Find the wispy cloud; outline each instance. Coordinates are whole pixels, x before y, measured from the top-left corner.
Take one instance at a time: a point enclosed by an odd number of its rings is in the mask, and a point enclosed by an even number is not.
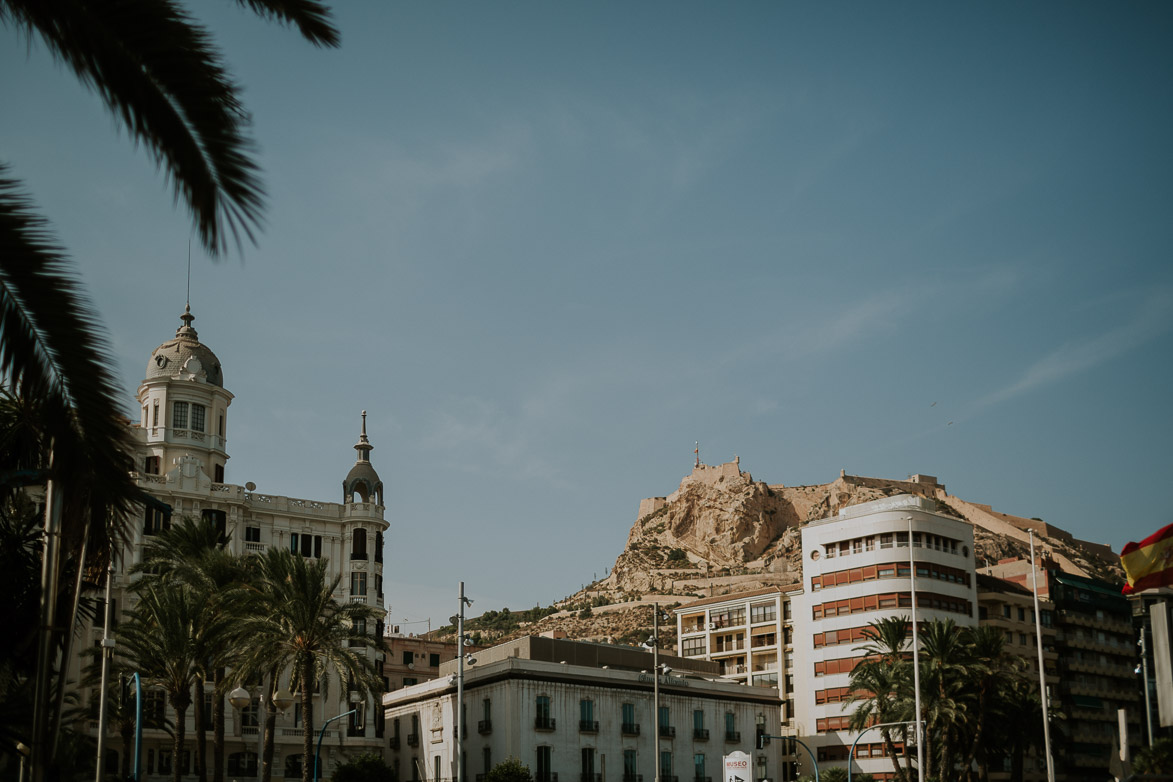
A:
[[[1011,383],[979,400],[977,405],[979,409],[1000,403],[1092,368],[1138,347],[1173,328],[1173,289],[1161,288],[1148,294],[1139,305],[1129,320],[1092,338],[1065,344],[1037,361]]]

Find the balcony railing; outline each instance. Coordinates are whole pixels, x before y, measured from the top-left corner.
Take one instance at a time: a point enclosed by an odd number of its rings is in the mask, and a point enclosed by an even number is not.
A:
[[[704,741],[709,739],[710,734],[708,729],[700,728],[694,728],[693,732],[693,736],[695,740],[700,740]]]
[[[643,782],[643,774],[624,773],[622,777],[622,782]]]
[[[621,734],[628,736],[640,736],[640,723],[622,723],[621,728]]]
[[[399,749],[400,745],[400,737],[396,735],[389,738],[389,747],[392,749]]]
[[[580,782],[602,782],[602,773],[582,772],[580,775]]]
[[[556,719],[549,717],[544,717],[540,716],[535,718],[535,722],[534,723],[535,729],[542,730],[549,730],[551,731],[556,729]]]
[[[705,776],[697,775],[693,777],[693,782],[712,782],[712,776]]]
[[[487,719],[478,721],[478,734],[485,735],[492,733],[492,721]]]
[[[558,782],[558,772],[540,771],[534,774],[535,782]]]
[[[599,729],[599,725],[598,721],[586,720],[580,720],[579,727],[580,732],[587,733],[597,733]]]
[[[659,734],[661,737],[674,738],[676,734],[675,726],[663,725],[659,725]]]
[[[364,561],[368,559],[367,553],[363,552],[352,552],[350,556],[350,560],[360,560]]]
[[[416,733],[411,733],[407,735],[407,743],[409,747],[418,747],[420,742],[420,735]]]
[[[725,742],[741,742],[741,735],[740,731],[725,730]]]

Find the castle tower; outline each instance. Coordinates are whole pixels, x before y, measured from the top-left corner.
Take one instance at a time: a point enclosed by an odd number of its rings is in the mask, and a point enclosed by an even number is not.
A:
[[[174,338],[163,343],[153,351],[137,395],[141,411],[140,425],[143,433],[140,470],[147,475],[166,475],[181,467],[186,474],[202,472],[214,483],[223,483],[225,479],[227,410],[234,396],[223,387],[223,376],[220,361],[212,351],[200,341],[192,324],[194,317],[187,305]]]

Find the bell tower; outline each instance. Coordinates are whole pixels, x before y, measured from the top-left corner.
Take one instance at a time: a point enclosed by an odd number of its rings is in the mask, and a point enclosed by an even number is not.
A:
[[[165,475],[182,464],[202,470],[213,483],[225,482],[225,466],[229,456],[226,449],[227,410],[234,396],[224,388],[221,363],[212,350],[199,341],[197,332],[192,325],[195,318],[188,305],[180,318],[182,323],[173,337],[153,351],[137,395],[141,413],[140,424],[144,434],[137,469],[146,474]]]

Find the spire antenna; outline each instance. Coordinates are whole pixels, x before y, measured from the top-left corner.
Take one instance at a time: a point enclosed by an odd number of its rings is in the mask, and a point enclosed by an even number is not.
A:
[[[190,291],[191,269],[191,234],[189,234],[187,257],[187,273],[186,296],[185,303],[190,311]]]
[[[699,440],[695,444],[694,453],[696,457],[695,462],[695,467],[699,468],[701,464],[699,456]]]

